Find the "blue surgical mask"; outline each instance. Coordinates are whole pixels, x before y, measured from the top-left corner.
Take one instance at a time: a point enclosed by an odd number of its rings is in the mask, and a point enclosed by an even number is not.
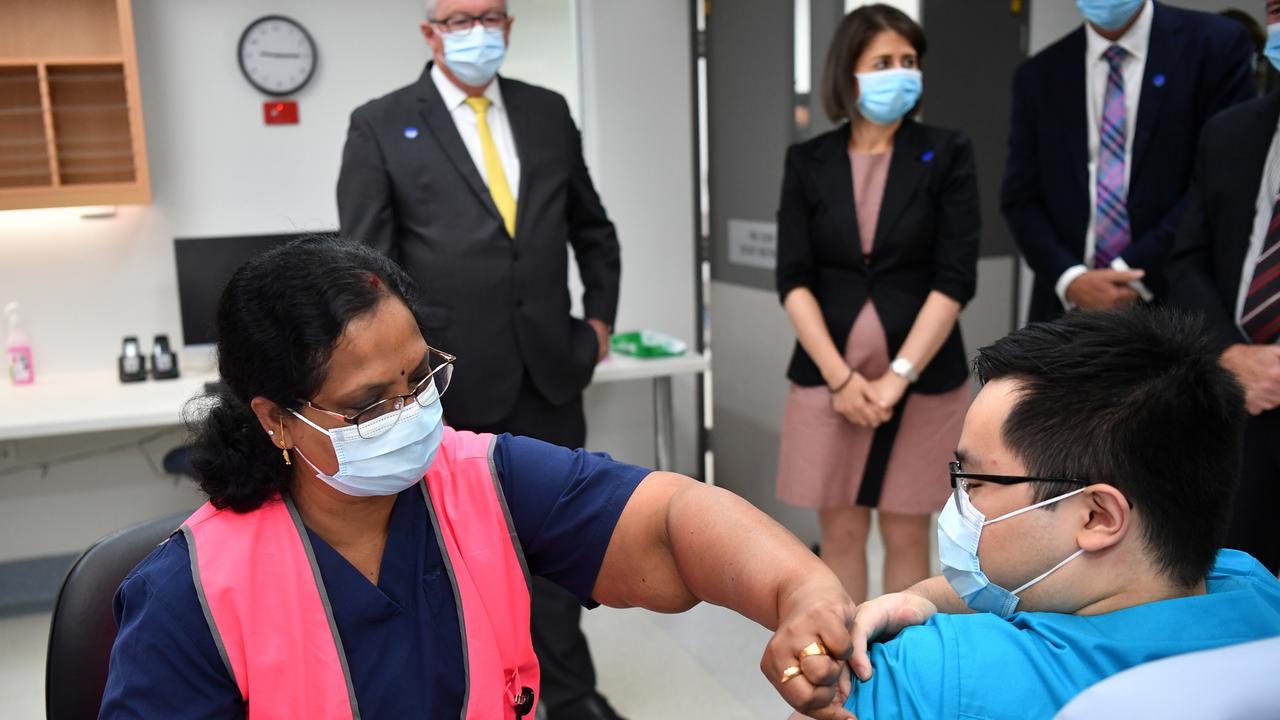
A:
[[[901,68],[854,74],[858,81],[858,111],[866,120],[881,125],[889,125],[900,119],[916,105],[922,93],[922,73],[917,69]]]
[[[1077,6],[1084,17],[1090,22],[1106,30],[1115,30],[1124,26],[1136,13],[1147,0],[1077,0]]]
[[[390,423],[394,426],[375,437],[361,438],[355,425],[329,429],[322,428],[298,413],[292,413],[308,425],[330,437],[339,465],[337,474],[329,475],[321,471],[295,447],[299,455],[315,472],[315,476],[343,494],[360,497],[394,495],[412,486],[421,480],[429,469],[438,450],[443,434],[443,416],[441,403],[437,397],[425,406],[409,401],[397,418],[393,412],[363,425],[368,435],[370,430],[377,431],[379,422]]]
[[[944,575],[953,589],[969,608],[977,612],[989,612],[1006,618],[1015,611],[1019,601],[1019,595],[1083,553],[1081,549],[1039,576],[1010,591],[990,581],[981,569],[978,553],[979,538],[983,527],[1055,503],[1082,492],[1082,488],[989,520],[973,504],[964,490],[954,492],[939,517],[937,533],[939,557]]]
[[[504,59],[506,47],[503,30],[490,30],[477,23],[468,32],[442,33],[445,63],[455,76],[465,84],[475,87],[483,87],[494,78]]]
[[[1267,58],[1276,69],[1280,71],[1280,23],[1276,23],[1267,25],[1267,41],[1264,49],[1264,53]]]

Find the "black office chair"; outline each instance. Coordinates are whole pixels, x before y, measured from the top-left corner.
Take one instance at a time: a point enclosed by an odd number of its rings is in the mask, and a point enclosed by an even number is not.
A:
[[[53,611],[46,669],[46,708],[48,720],[92,720],[97,718],[107,677],[110,651],[117,633],[112,606],[114,593],[129,571],[176,529],[190,513],[186,512],[148,521],[113,533],[99,540],[81,555],[68,572],[59,592]]]

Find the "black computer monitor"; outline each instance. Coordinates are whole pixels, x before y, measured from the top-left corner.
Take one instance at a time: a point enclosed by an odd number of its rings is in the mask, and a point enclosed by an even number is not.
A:
[[[216,311],[221,294],[234,271],[247,261],[272,248],[301,237],[313,236],[317,233],[188,238],[176,238],[174,242],[178,290],[184,346],[204,345],[216,343]]]

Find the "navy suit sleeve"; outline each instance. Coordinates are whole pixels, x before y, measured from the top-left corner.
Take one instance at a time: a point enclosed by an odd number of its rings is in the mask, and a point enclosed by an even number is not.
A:
[[[584,287],[583,302],[584,315],[588,318],[601,320],[611,327],[615,323],[620,285],[620,249],[615,227],[608,217],[591,179],[582,151],[581,134],[572,119],[566,103],[561,99],[565,128],[573,154],[569,180],[568,223],[571,243]]]
[[[941,190],[938,206],[938,218],[939,235],[935,249],[935,272],[932,289],[942,293],[955,300],[963,306],[971,300],[976,290],[976,278],[981,229],[979,195],[973,147],[969,138],[961,134],[953,146],[952,161]]]
[[[382,150],[376,140],[374,129],[362,108],[352,113],[337,186],[337,198],[340,232],[344,238],[363,243],[399,262],[398,249],[394,233],[395,221],[392,187]]]
[[[1213,238],[1206,190],[1210,175],[1209,170],[1215,154],[1213,147],[1216,134],[1212,121],[1205,129],[1198,146],[1197,157],[1190,186],[1186,195],[1184,212],[1166,270],[1169,283],[1169,300],[1171,304],[1203,315],[1208,331],[1220,350],[1243,340],[1234,322],[1234,306],[1228,306],[1217,291],[1213,280],[1214,268]]]
[[[1006,167],[1001,189],[1001,209],[1024,259],[1037,275],[1054,280],[1069,268],[1082,262],[1081,258],[1072,254],[1063,238],[1059,237],[1047,213],[1038,146],[1037,125],[1052,119],[1037,119],[1033,91],[1039,84],[1032,65],[1023,65],[1016,73],[1014,79],[1010,129]]]
[[[614,461],[606,454],[567,449],[529,438],[503,434],[496,439],[493,454],[495,468],[531,573],[547,578],[574,594],[584,606],[594,607],[591,594],[615,526],[634,490],[649,473],[647,469]]]
[[[784,176],[777,218],[777,243],[775,277],[777,291],[783,303],[790,292],[799,287],[812,288],[816,281],[816,269],[810,242],[809,222],[810,210],[802,178],[802,171],[799,146],[792,146],[786,153]]]
[[[227,671],[216,648],[195,591],[185,539],[178,534],[150,554],[122,583],[114,599],[114,613],[119,630],[111,651],[108,677],[99,717],[103,720],[123,720],[164,718],[178,720],[225,720],[245,718],[245,710],[238,688]]]
[[[1256,89],[1253,83],[1253,46],[1245,30],[1237,22],[1222,23],[1224,28],[1210,35],[1202,60],[1202,69],[1197,88],[1197,103],[1202,112],[1198,117],[1198,130],[1203,128],[1207,120],[1225,108],[1256,96]],[[1121,255],[1132,268],[1164,268],[1186,208],[1187,200],[1186,195],[1170,209],[1161,222],[1134,240]]]

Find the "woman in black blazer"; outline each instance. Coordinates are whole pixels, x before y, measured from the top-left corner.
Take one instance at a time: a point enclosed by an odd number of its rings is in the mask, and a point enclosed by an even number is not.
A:
[[[901,590],[928,575],[929,514],[942,508],[950,490],[946,464],[952,457],[970,397],[965,353],[957,322],[961,308],[974,295],[980,224],[974,157],[969,139],[960,132],[923,125],[911,119],[922,85],[919,67],[927,43],[919,26],[899,10],[873,4],[851,12],[838,28],[827,58],[822,92],[825,108],[833,120],[847,120],[840,128],[789,148],[778,216],[777,291],[799,338],[787,374],[792,383],[786,406],[777,489],[782,501],[819,510],[822,554],[857,602],[866,597],[867,575],[865,552],[871,509],[876,508],[886,551],[884,591]]]

